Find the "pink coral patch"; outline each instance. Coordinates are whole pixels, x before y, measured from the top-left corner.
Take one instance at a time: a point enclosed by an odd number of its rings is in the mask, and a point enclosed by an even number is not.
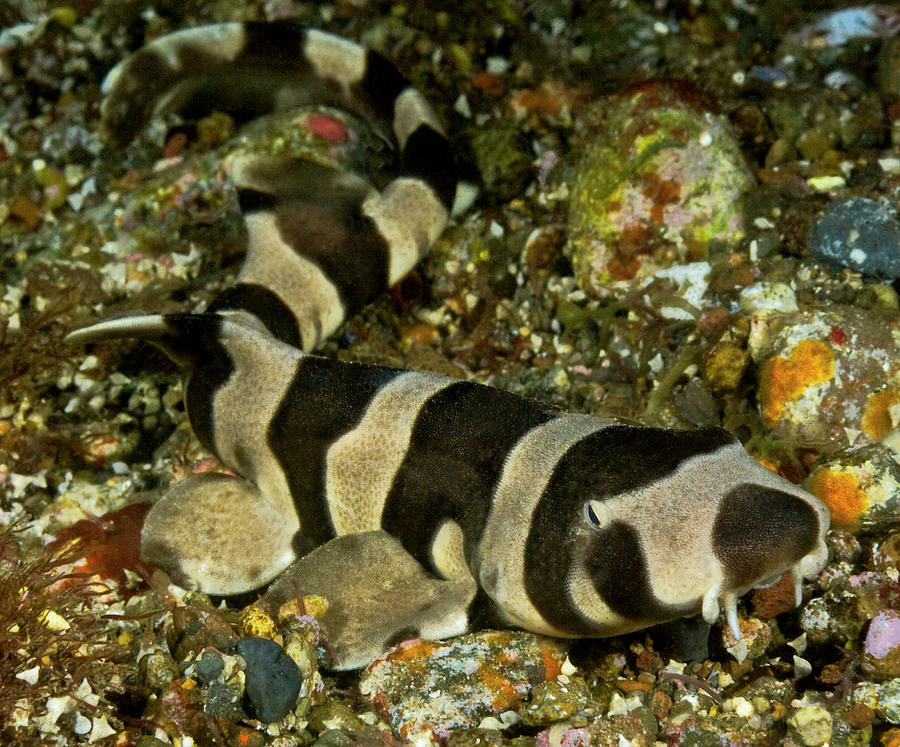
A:
[[[332,117],[319,114],[313,114],[308,117],[306,121],[306,127],[316,135],[334,143],[341,144],[346,143],[349,138],[349,134],[347,126],[342,122]]]

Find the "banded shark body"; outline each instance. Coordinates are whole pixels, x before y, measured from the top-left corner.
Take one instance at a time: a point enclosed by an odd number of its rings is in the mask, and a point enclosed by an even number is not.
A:
[[[261,588],[288,569],[306,593],[322,593],[332,602],[321,623],[343,669],[363,666],[401,638],[455,636],[484,621],[562,637],[608,637],[699,612],[711,624],[722,610],[738,638],[737,598],[791,571],[799,603],[802,579],[816,575],[827,559],[828,510],[817,499],[756,463],[729,432],[719,428],[674,431],[568,412],[491,387],[432,374],[336,361],[309,353],[348,317],[410,271],[440,233],[449,215],[457,180],[451,146],[426,100],[386,59],[351,42],[288,22],[214,25],[181,31],[151,42],[112,70],[105,83],[104,126],[111,140],[125,143],[157,112],[177,112],[193,116],[215,109],[246,119],[277,109],[320,101],[361,115],[392,140],[400,156],[399,174],[380,191],[358,177],[269,155],[240,156],[231,169],[249,235],[247,255],[236,283],[217,298],[208,313],[152,315],[104,321],[70,334],[75,343],[134,336],[157,344],[186,370],[185,404],[197,438],[237,475],[199,474],[177,484],[151,509],[142,533],[142,556],[184,586],[226,596]]]

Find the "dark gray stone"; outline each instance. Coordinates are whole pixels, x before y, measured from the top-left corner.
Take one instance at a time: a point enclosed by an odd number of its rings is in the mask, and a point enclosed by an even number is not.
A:
[[[268,723],[280,720],[294,707],[301,689],[302,681],[302,674],[298,666],[284,651],[281,646],[269,639],[257,637],[251,637],[240,640],[236,645],[236,652],[246,660],[246,694],[256,716],[260,721]]]
[[[224,661],[221,655],[213,649],[206,649],[198,660],[195,665],[195,673],[198,680],[206,685],[216,679],[223,670],[224,666]]]
[[[900,277],[900,227],[895,208],[889,201],[858,197],[835,199],[826,212],[814,225],[808,240],[808,248],[815,257],[834,267],[851,269],[871,278],[890,281]]]

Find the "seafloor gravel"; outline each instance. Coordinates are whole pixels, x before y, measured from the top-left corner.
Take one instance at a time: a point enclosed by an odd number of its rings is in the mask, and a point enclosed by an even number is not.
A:
[[[345,745],[440,741],[455,745],[721,744],[900,745],[900,464],[900,369],[897,282],[900,264],[900,16],[890,4],[713,1],[412,3],[184,2],[20,0],[0,3],[0,268],[0,686],[0,735],[15,744]],[[61,338],[78,325],[123,312],[203,309],[239,268],[244,234],[226,167],[235,124],[218,114],[197,123],[155,122],[135,144],[116,150],[99,137],[100,82],[111,65],[158,34],[201,23],[284,17],[362,41],[393,59],[433,101],[478,192],[417,271],[344,327],[323,349],[327,355],[470,377],[584,413],[610,412],[673,427],[720,424],[737,433],[757,459],[820,496],[832,510],[831,561],[795,610],[789,580],[747,596],[740,606],[742,639],[689,623],[609,640],[562,642],[514,632],[484,632],[447,642],[407,641],[362,673],[332,677],[314,617],[324,601],[306,597],[269,611],[247,599],[220,601],[172,587],[161,573],[140,563],[136,542],[148,501],[191,472],[220,468],[193,438],[185,418],[178,372],[161,354],[137,342],[71,347]],[[314,109],[291,134],[291,147],[343,167],[378,172],[391,166],[362,124],[336,111]],[[271,122],[243,132],[247,139],[273,137]],[[335,128],[353,135],[337,145]]]

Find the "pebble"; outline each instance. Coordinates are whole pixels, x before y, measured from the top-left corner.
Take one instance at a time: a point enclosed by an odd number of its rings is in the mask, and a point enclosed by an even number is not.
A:
[[[885,199],[878,200],[862,197],[849,197],[832,201],[824,215],[815,222],[808,240],[808,248],[812,255],[833,267],[850,269],[866,276],[883,280],[893,280],[900,276],[900,226],[895,207]]]
[[[592,703],[591,693],[583,681],[569,679],[566,683],[556,680],[549,680],[536,686],[533,690],[530,701],[521,713],[523,723],[530,726],[541,726],[564,720],[570,720]],[[587,724],[587,719],[582,716],[581,720]]]
[[[792,713],[788,718],[788,725],[791,733],[806,747],[818,747],[829,742],[832,735],[832,717],[830,713],[824,706],[817,704],[803,706]]]
[[[356,734],[364,730],[365,724],[356,714],[351,706],[343,701],[328,701],[323,704],[312,708],[307,717],[309,728],[318,733],[323,733],[327,731],[337,729],[352,734]]]
[[[292,710],[300,693],[302,682],[302,674],[299,668],[277,643],[265,638],[252,637],[240,639],[236,646],[236,652],[246,660],[246,693],[258,720],[268,723],[280,720]]]
[[[203,706],[204,712],[218,717],[236,721],[244,720],[247,716],[241,705],[241,693],[235,688],[225,683],[213,682],[210,686]]]
[[[705,295],[709,285],[709,279],[711,268],[710,263],[705,262],[694,262],[662,269],[655,273],[655,278],[673,281],[675,285],[674,295],[678,297],[698,311],[703,308]],[[695,318],[695,314],[679,306],[671,306],[663,304],[659,310],[663,318],[672,319],[691,320]]]
[[[799,310],[795,292],[788,284],[781,282],[761,281],[745,287],[741,292],[739,298],[739,303],[741,310],[748,314],[761,311],[794,312]]]
[[[209,683],[216,679],[222,672],[224,668],[224,661],[221,655],[215,649],[209,648],[202,653],[195,666],[195,675],[200,682]]]
[[[177,663],[165,651],[159,650],[148,654],[139,660],[138,669],[142,682],[150,691],[156,692],[160,691],[178,676],[179,672]]]
[[[755,618],[738,620],[742,638],[739,641],[735,639],[729,627],[725,626],[722,630],[722,639],[727,651],[739,664],[748,659],[755,659],[764,655],[772,641],[773,637],[772,628],[763,621]]]
[[[862,630],[864,622],[859,619],[858,601],[853,595],[837,591],[829,591],[824,596],[815,597],[802,607],[799,618],[799,624],[806,633],[811,644],[822,646],[828,644],[842,645],[849,640],[855,640]]]

